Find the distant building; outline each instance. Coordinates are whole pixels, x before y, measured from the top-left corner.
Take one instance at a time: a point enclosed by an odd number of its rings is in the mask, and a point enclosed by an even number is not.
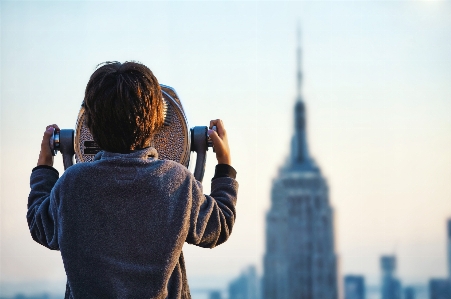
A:
[[[404,290],[404,299],[415,299],[415,289],[412,287],[406,287]]]
[[[344,289],[345,295],[344,299],[365,299],[365,281],[363,276],[347,275],[349,276],[345,276],[344,281]]]
[[[337,283],[337,259],[334,248],[333,211],[329,202],[328,185],[319,168],[309,154],[306,135],[306,109],[301,93],[302,74],[300,64],[301,49],[298,45],[297,80],[297,96],[294,111],[294,135],[292,139],[290,156],[279,171],[278,176],[274,179],[271,194],[271,206],[266,218],[266,251],[264,257],[264,273],[262,281],[263,299],[334,299],[338,298]]]
[[[48,294],[32,295],[28,295],[18,294],[14,296],[13,299],[49,299],[52,297]]]
[[[448,262],[448,277],[443,279],[431,279],[429,283],[429,289],[430,299],[451,299],[451,219],[448,219],[447,224],[447,228]]]
[[[219,291],[211,291],[209,294],[208,298],[211,299],[222,299],[221,292]]]
[[[259,283],[255,267],[251,265],[249,268],[242,272],[240,276],[229,284],[229,299],[259,299]]]
[[[381,299],[401,299],[401,285],[399,280],[395,277],[396,265],[396,258],[393,256],[381,256],[382,280],[382,294]]]
[[[431,279],[429,283],[429,289],[430,299],[451,299],[451,280],[449,279]]]
[[[451,219],[448,219],[447,224],[447,231],[448,255],[448,277],[451,281]]]

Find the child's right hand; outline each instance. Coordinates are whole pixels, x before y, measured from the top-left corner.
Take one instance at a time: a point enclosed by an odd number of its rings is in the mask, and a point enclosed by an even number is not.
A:
[[[224,164],[231,165],[231,159],[226,130],[225,129],[222,120],[218,119],[212,121],[211,119],[208,134],[212,141],[215,151],[218,164]],[[211,129],[216,125],[217,132]]]

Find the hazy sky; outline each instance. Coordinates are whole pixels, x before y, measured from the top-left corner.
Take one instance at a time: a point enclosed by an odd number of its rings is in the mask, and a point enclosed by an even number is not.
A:
[[[336,250],[339,256],[340,274],[365,274],[372,285],[379,282],[379,255],[395,253],[398,257],[398,273],[404,283],[426,283],[430,277],[446,276],[446,241],[445,224],[451,213],[451,0],[435,1],[90,1],[1,1],[1,239],[0,282],[4,284],[36,280],[59,283],[65,276],[59,252],[52,252],[31,240],[25,218],[30,172],[36,163],[43,131],[48,123],[56,123],[62,128],[74,128],[86,83],[98,63],[110,60],[137,60],[150,67],[161,83],[175,87],[184,104],[191,126],[207,125],[210,119],[222,118],[229,133],[233,164],[237,171],[240,185],[236,225],[229,241],[212,251],[185,245],[188,278],[196,285],[224,285],[250,263],[260,268],[264,251],[265,213],[269,209],[271,181],[288,154],[291,134],[295,93],[296,27],[298,22],[302,29],[303,94],[307,105],[308,138],[310,151],[330,184],[330,199],[335,211]],[[209,192],[208,180],[213,174],[214,158],[210,156],[204,181],[205,192]],[[61,174],[63,170],[59,155],[56,166]]]

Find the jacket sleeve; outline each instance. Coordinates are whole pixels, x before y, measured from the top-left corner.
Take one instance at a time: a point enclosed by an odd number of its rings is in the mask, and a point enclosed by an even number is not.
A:
[[[28,199],[28,204],[27,221],[32,238],[37,242],[44,246],[54,250],[59,250],[57,229],[56,206],[55,201],[51,196],[53,195],[52,190],[58,180],[59,174],[55,169],[48,167],[44,168],[37,168],[33,169],[30,179],[30,185],[31,189]]]
[[[202,187],[201,183],[194,179],[192,185],[192,205],[189,229],[187,238],[187,242],[201,247],[212,248],[226,241],[229,237],[232,231],[236,216],[236,211],[235,207],[237,198],[238,184],[235,179],[228,177],[221,177],[212,180],[210,196],[202,194]]]

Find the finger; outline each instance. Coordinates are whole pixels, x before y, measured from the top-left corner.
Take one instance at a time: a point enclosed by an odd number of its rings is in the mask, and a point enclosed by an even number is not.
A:
[[[223,137],[226,133],[226,131],[222,120],[221,119],[217,119],[217,123],[216,124],[218,134],[222,139]]]
[[[217,125],[219,121],[219,119],[215,119],[217,120],[211,120],[210,123],[209,129],[213,129],[215,126],[215,130],[218,134],[217,128]]]
[[[58,126],[59,125],[53,124],[52,125],[48,125],[46,128],[46,130],[50,128],[53,128],[57,130],[60,130]]]
[[[216,131],[210,129],[209,131],[208,129],[208,135],[211,139],[213,143],[213,145],[217,145],[221,142],[221,138],[218,135]]]
[[[210,129],[212,129],[214,125],[215,127],[216,125],[216,130],[218,134],[218,135],[222,140],[226,135],[226,131],[222,120],[221,119],[217,119],[215,120],[211,120],[210,123]]]
[[[43,135],[43,139],[41,144],[43,144],[48,143],[51,137],[52,136],[55,129],[53,126],[48,126],[47,125],[46,130]]]
[[[53,133],[55,129],[54,127],[47,127],[45,132],[44,133],[44,137],[48,137],[52,136]]]
[[[210,124],[209,128],[212,129],[214,125],[215,127],[216,123],[217,125],[218,119],[214,120],[212,120],[211,119]]]

